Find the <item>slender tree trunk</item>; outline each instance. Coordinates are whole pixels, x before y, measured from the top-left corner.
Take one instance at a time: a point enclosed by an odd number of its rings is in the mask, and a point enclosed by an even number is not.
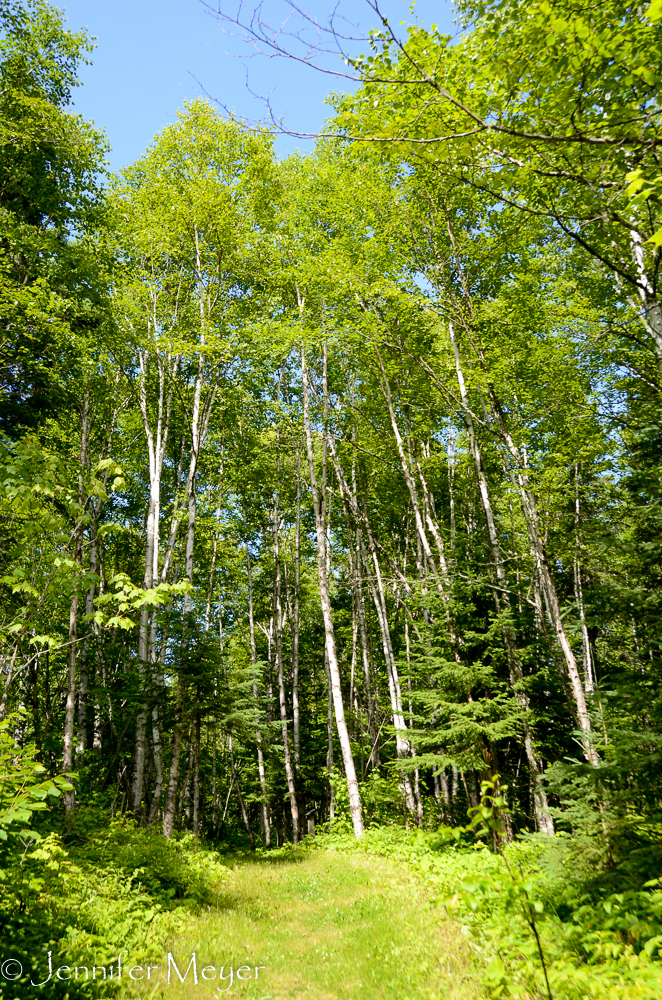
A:
[[[329,777],[329,821],[332,825],[335,815],[335,790],[332,777],[334,770],[334,748],[333,743],[334,721],[333,702],[332,683],[329,668],[328,655],[325,647],[324,654],[324,668],[326,680],[327,696],[327,743],[326,770]]]
[[[249,838],[251,852],[255,852],[255,841],[244,799],[239,784],[235,765],[232,736],[230,735],[228,739],[229,753],[230,757],[232,778],[235,785],[243,821]]]
[[[199,804],[200,790],[199,786],[200,722],[199,686],[197,690],[196,742],[197,740],[196,772],[194,797],[197,801],[197,806],[194,800],[194,831],[198,836],[199,818]],[[216,529],[213,539],[213,549],[209,577],[209,582],[205,618],[205,632],[209,632],[211,621],[211,608],[215,579],[215,570],[219,535]],[[216,833],[217,809],[217,794],[216,790],[217,778],[217,764],[216,727],[214,722],[213,729],[212,777],[212,800],[211,823],[212,833]],[[221,462],[221,485],[215,517],[217,524],[220,518],[221,505],[223,489],[223,462]]]
[[[277,625],[276,638],[276,655],[278,667],[279,696],[281,720],[281,732],[283,743],[285,769],[292,817],[293,835],[293,841],[295,846],[299,843],[300,836],[299,815],[294,778],[294,771],[291,757],[289,736],[287,730],[287,712],[282,649],[282,637],[279,641]]]
[[[217,785],[218,781],[217,742],[217,730],[215,720],[213,724],[212,745],[212,821],[211,825],[214,836],[217,832],[218,818],[218,790]]]
[[[218,542],[218,534],[217,530],[214,534],[212,553],[212,557],[209,574],[209,583],[205,616],[205,631],[209,631],[211,616],[211,608],[215,577]],[[217,518],[220,513],[220,508],[217,508]]]
[[[378,712],[378,698],[372,689],[369,648],[366,620],[365,602],[362,584],[362,530],[357,525],[354,536],[355,549],[351,542],[347,549],[354,595],[354,602],[361,655],[370,741],[370,751],[369,760],[373,769],[380,767]],[[348,502],[356,521],[359,510],[355,463],[352,467],[352,489],[351,494],[331,438],[329,438],[329,448],[341,495],[348,534],[350,538],[352,534],[347,506]],[[368,526],[367,517],[362,517],[362,522]]]
[[[194,399],[192,450],[188,481],[188,519],[185,554],[185,577],[192,586],[193,576],[193,562],[196,516],[196,504],[195,487],[198,449],[197,424],[199,413],[199,391],[201,387],[201,376],[196,382],[196,391]],[[180,679],[177,690],[177,702],[182,704],[179,728],[179,732],[177,725],[177,705],[175,712],[175,724],[173,734],[169,786],[174,782],[174,794],[176,792],[179,763],[179,750],[182,738],[182,729],[184,690]],[[190,618],[192,606],[190,591],[184,595],[184,611],[185,619],[183,625],[182,650],[185,655],[189,645]],[[168,833],[166,833],[166,815],[168,811],[168,796],[164,816],[164,835],[169,836],[172,831],[172,818],[168,817]],[[190,773],[186,774],[185,785],[190,779]],[[188,761],[187,772],[191,771]]]
[[[163,820],[163,832],[165,837],[171,837],[175,823],[176,798],[183,731],[183,706],[185,694],[181,679],[177,687],[169,776]],[[197,462],[197,449],[200,441],[197,436],[201,382],[201,373],[199,369],[194,400],[193,420],[192,449],[187,487],[188,505],[188,520],[185,555],[185,573],[187,581],[192,584],[196,512],[195,485]],[[184,614],[189,617],[191,610],[191,597],[189,592],[184,595]],[[188,646],[188,638],[189,622],[185,620],[182,644],[184,653]]]
[[[183,735],[183,710],[184,692],[182,686],[178,684],[176,697],[172,740],[170,764],[163,818],[163,833],[166,838],[170,837],[174,831],[175,823],[177,788],[178,784],[182,741]]]
[[[307,452],[316,529],[320,601],[325,629],[325,644],[328,661],[330,682],[337,729],[348,788],[350,810],[355,836],[362,837],[364,830],[362,810],[358,784],[345,717],[339,665],[337,657],[332,612],[328,587],[326,543],[326,527],[323,521],[315,468],[311,421],[310,417],[308,376],[306,364],[305,350],[302,346],[302,368],[303,410]]]
[[[63,773],[71,772],[73,764],[74,721],[76,682],[76,666],[77,662],[76,647],[77,617],[79,598],[75,592],[70,601],[68,632],[67,670],[67,694],[65,716],[62,769]],[[63,797],[65,811],[69,814],[73,809],[75,796],[73,791],[66,791]],[[75,548],[75,562],[77,552]]]
[[[156,702],[152,707],[151,716],[153,759],[155,776],[155,783],[149,810],[148,825],[153,825],[157,819],[164,783],[162,746],[158,706]],[[161,684],[161,692],[164,693],[164,686]]]
[[[356,592],[356,605],[358,624],[359,642],[364,682],[366,707],[368,716],[368,729],[371,743],[370,762],[373,769],[378,769],[380,765],[380,756],[378,710],[378,702],[377,693],[373,689],[371,677],[370,648],[368,638],[365,603],[361,570],[363,563],[360,557],[362,542],[360,529],[356,529],[355,538],[356,547],[355,568]]]
[[[449,328],[455,359],[456,371],[463,408],[463,413],[485,518],[497,585],[494,592],[497,611],[510,615],[511,607],[508,584],[480,449],[469,404],[467,390],[461,366],[459,351],[451,323]],[[539,831],[553,836],[554,827],[545,790],[541,780],[542,766],[534,749],[529,700],[523,687],[523,675],[514,632],[508,618],[504,624],[503,630],[511,687],[521,710],[524,742],[532,788],[535,820]]]
[[[639,281],[638,290],[641,306],[641,316],[644,327],[652,339],[659,369],[662,373],[662,307],[654,289],[645,267],[645,256],[640,233],[633,229],[630,234],[631,250]]]
[[[188,833],[191,828],[191,776],[193,760],[193,747],[190,745],[187,760],[187,769],[185,778],[183,791],[184,809],[183,811],[184,815],[183,829]]]
[[[89,642],[86,641],[81,652],[80,675],[80,681],[78,693],[78,725],[76,755],[83,755],[87,747],[87,696],[88,692]],[[90,549],[89,568],[91,574],[97,574],[98,551],[96,513],[96,509],[92,506],[92,517],[89,528],[89,545]],[[85,605],[85,615],[91,615],[94,609],[94,600],[97,582],[93,581],[87,591]],[[93,632],[96,638],[98,633],[97,629],[93,626]]]
[[[166,375],[163,362],[159,357],[156,362],[159,378],[156,425],[153,431],[148,409],[146,384],[148,360],[147,352],[139,351],[139,358],[141,373],[138,395],[148,452],[150,487],[146,526],[144,589],[149,590],[158,583],[158,572],[161,478],[169,430],[172,402],[172,384],[166,389]],[[148,705],[145,700],[137,713],[131,800],[131,809],[137,817],[140,812],[143,794],[146,748]],[[152,684],[151,669],[152,652],[150,640],[152,621],[148,604],[141,609],[138,651],[144,691],[150,693]],[[175,359],[170,375],[174,377],[179,362]]]
[[[456,531],[455,488],[455,465],[456,465],[453,415],[450,416],[449,423],[448,446],[448,474],[449,496],[450,534],[450,542],[451,558],[455,547]]]
[[[67,657],[67,693],[65,715],[63,746],[62,771],[66,774],[72,770],[74,747],[74,727],[76,696],[77,662],[77,618],[79,602],[78,579],[74,578],[69,614]],[[88,462],[89,437],[90,431],[89,393],[85,391],[81,419],[81,437],[80,460],[78,479],[78,506],[77,521],[73,536],[73,560],[79,573],[82,569],[82,558],[84,523],[85,485],[85,472]],[[64,792],[63,799],[66,813],[70,813],[74,806],[74,791]]]
[[[356,673],[358,638],[358,622],[356,614],[355,601],[355,595],[352,593],[352,633],[351,652],[350,675],[349,703],[350,707],[356,718],[358,714],[358,703],[356,683]]]
[[[408,675],[407,680],[409,692],[409,721],[410,729],[413,729],[414,724],[412,694],[411,671],[411,661],[409,627],[407,617],[406,608],[404,608],[404,624],[405,646]],[[414,795],[416,806],[417,822],[420,827],[423,822],[423,817],[424,813],[422,800],[420,792],[420,779],[419,770],[417,767],[414,772]],[[415,747],[410,744],[411,753],[414,758],[416,756]]]
[[[251,560],[247,540],[246,541],[246,554],[248,593],[249,633],[253,677],[252,690],[256,706],[258,705],[259,693],[257,678],[257,654],[255,638],[255,627]],[[258,728],[256,736],[259,784],[260,782],[262,822],[265,838],[265,846],[271,847],[271,823],[269,809],[268,794],[261,732]],[[243,504],[244,526],[247,533],[245,500]]]
[[[200,688],[199,683],[196,687],[195,716],[195,723],[193,755],[193,833],[195,837],[200,837],[200,763],[201,741],[201,709]]]
[[[442,560],[439,568],[432,551],[421,511],[413,469],[411,456],[407,454],[403,438],[398,425],[387,375],[379,349],[374,346],[381,373],[380,385],[387,407],[403,475],[410,496],[417,533],[425,558],[432,571],[433,578],[444,610],[451,645],[456,663],[461,664],[459,637],[456,632],[450,608],[449,576],[447,566],[443,557],[443,549],[440,537],[437,532],[437,542]],[[429,527],[431,519],[427,518]]]
[[[187,832],[189,828],[190,812],[190,787],[192,764],[192,747],[190,743],[190,728],[184,743],[185,747],[185,756],[186,764],[183,781],[180,792],[176,818],[176,826],[178,830],[185,829]]]
[[[299,695],[299,657],[300,607],[300,566],[301,544],[301,496],[300,443],[297,439],[296,454],[296,509],[295,532],[294,573],[293,613],[292,628],[292,652],[291,656],[292,672],[293,743],[294,747],[294,760],[295,772],[298,776],[300,764],[300,718]]]
[[[533,561],[534,571],[538,575],[547,614],[563,659],[572,694],[571,705],[574,709],[576,722],[581,735],[582,747],[587,761],[596,768],[599,764],[599,757],[593,746],[590,720],[583,686],[576,659],[565,629],[556,587],[554,582],[541,528],[537,504],[530,486],[528,474],[508,427],[502,407],[493,390],[490,390],[490,400],[501,436],[515,473],[515,480],[519,493]]]
[[[282,642],[283,634],[282,585],[280,554],[279,501],[279,492],[277,487],[274,494],[273,517],[273,538],[274,584],[273,597],[274,605],[275,649],[278,679],[280,712],[285,771],[291,810],[294,846],[298,844],[300,837],[299,816],[289,735],[287,727],[287,708],[284,673],[284,666]],[[277,430],[276,481],[280,481],[280,436]],[[279,385],[279,405],[280,403],[280,383]]]
[[[373,769],[379,768],[380,762],[378,710],[378,699],[373,697],[370,666],[362,575],[363,561],[361,557],[362,545],[362,535],[360,527],[356,527],[354,538],[356,550],[353,550],[348,520],[348,526],[350,570],[353,576],[357,621],[364,681],[366,707],[368,716],[368,729],[370,740],[370,752],[369,759]],[[356,461],[352,460],[352,490],[354,505],[358,508],[358,494],[356,468]],[[343,478],[338,478],[344,503],[345,496]],[[352,441],[355,442],[356,430],[353,426],[352,433]],[[337,471],[337,464],[333,448],[331,452]]]
[[[581,573],[579,529],[580,523],[579,480],[579,464],[575,463],[574,467],[575,497],[575,540],[573,566],[574,588],[580,622],[582,638],[582,658],[585,688],[587,692],[594,692],[594,680],[592,666],[590,642],[586,623],[585,614]]]
[[[396,752],[399,759],[408,759],[411,755],[411,747],[406,735],[407,728],[402,707],[401,687],[392,647],[387,608],[379,563],[371,536],[367,536],[375,575],[375,582],[368,576],[369,585],[378,619],[387,674],[392,712],[393,723],[396,734]],[[417,815],[416,804],[409,775],[404,771],[401,775],[401,783],[407,809],[412,816]]]

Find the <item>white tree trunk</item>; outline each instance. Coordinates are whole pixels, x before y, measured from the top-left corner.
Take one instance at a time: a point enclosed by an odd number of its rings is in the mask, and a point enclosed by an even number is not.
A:
[[[520,501],[528,535],[533,564],[533,573],[538,575],[548,618],[554,632],[557,644],[562,654],[572,693],[576,722],[581,734],[582,747],[587,761],[593,766],[598,766],[599,758],[593,746],[590,720],[587,708],[585,694],[576,660],[564,626],[557,593],[548,559],[536,501],[531,489],[527,470],[509,429],[504,412],[493,386],[488,384],[488,396],[496,427],[501,438],[502,447],[514,470],[514,480],[520,496]],[[472,412],[465,403],[465,411]],[[505,472],[509,472],[504,461]]]
[[[291,656],[292,674],[293,739],[295,771],[298,775],[300,764],[300,717],[299,694],[299,654],[300,610],[300,565],[301,543],[301,493],[300,444],[297,440],[296,451],[296,506],[294,570],[293,618],[292,623],[292,652]]]
[[[257,670],[257,654],[255,636],[255,627],[251,560],[247,540],[246,541],[246,555],[248,590],[249,634],[253,674],[252,693],[257,707],[258,703],[259,693],[256,674]],[[265,837],[265,843],[266,847],[271,847],[271,827],[263,749],[262,744],[262,732],[258,729],[256,735],[259,780],[260,784],[262,821]],[[243,508],[245,530],[247,531],[245,502]]]
[[[379,622],[382,645],[386,666],[393,723],[396,734],[396,752],[399,759],[405,759],[411,757],[411,746],[407,737],[407,728],[402,705],[402,697],[400,681],[393,651],[386,603],[380,568],[372,538],[368,536],[371,557],[375,575],[375,583],[368,574],[368,582]],[[401,775],[401,783],[407,809],[413,817],[417,815],[416,803],[409,774],[404,771]]]
[[[350,811],[355,835],[358,839],[363,835],[364,829],[362,809],[358,784],[345,717],[339,665],[336,652],[335,637],[331,605],[328,587],[325,522],[323,522],[314,461],[314,454],[309,404],[309,391],[305,352],[302,346],[301,356],[302,364],[303,409],[307,452],[316,529],[318,573],[320,600],[325,630],[325,645],[328,663],[331,690],[337,729],[348,788]]]
[[[299,815],[291,753],[290,740],[287,725],[287,709],[282,641],[283,635],[282,585],[280,553],[279,494],[276,488],[274,496],[272,529],[273,533],[274,583],[274,604],[275,650],[278,680],[281,727],[285,772],[291,811],[294,846],[298,844],[300,838]],[[276,482],[280,480],[280,460],[279,433],[277,433],[277,449]]]
[[[178,366],[178,358],[172,360],[169,388],[166,395],[166,376],[163,359],[157,356],[156,360],[159,382],[156,425],[153,429],[148,408],[146,382],[149,360],[148,352],[140,350],[139,354],[140,372],[138,395],[148,453],[150,491],[146,523],[145,568],[143,586],[147,591],[158,584],[158,575],[161,478],[169,430],[172,402],[172,382]],[[135,816],[139,815],[143,798],[147,732],[148,705],[145,701],[140,708],[136,720],[134,760],[131,795],[131,807]],[[152,689],[151,665],[153,661],[153,651],[150,636],[152,632],[150,611],[146,604],[141,610],[139,630],[139,659],[146,694]]]
[[[78,581],[75,577],[73,583],[73,591],[70,603],[67,654],[67,692],[63,740],[62,772],[66,774],[71,771],[73,765],[77,667],[77,618],[79,602]],[[81,419],[81,441],[77,496],[78,504],[77,520],[73,535],[73,560],[78,572],[82,569],[82,559],[84,524],[85,484],[85,472],[88,460],[90,426],[89,403],[89,393],[85,391]],[[67,791],[63,798],[66,812],[72,812],[74,805],[74,791]]]
[[[533,797],[535,822],[539,830],[548,835],[554,835],[554,827],[545,790],[541,780],[542,766],[534,748],[531,724],[529,699],[523,687],[523,675],[515,637],[510,623],[505,623],[503,630],[511,687],[521,710],[524,744],[529,768]],[[511,607],[507,580],[479,444],[476,436],[457,344],[451,323],[449,329],[455,359],[456,371],[465,420],[479,491],[487,525],[488,535],[497,582],[495,593],[495,602],[498,612],[505,609],[508,613]]]

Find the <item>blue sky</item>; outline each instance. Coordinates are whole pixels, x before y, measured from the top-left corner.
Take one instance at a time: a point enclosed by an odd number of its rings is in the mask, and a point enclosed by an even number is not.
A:
[[[246,57],[251,51],[246,44],[225,31],[199,0],[54,0],[55,5],[64,8],[70,29],[85,27],[98,39],[91,66],[80,68],[83,85],[75,92],[75,109],[106,131],[112,147],[110,168],[116,170],[138,158],[159,130],[172,121],[184,101],[205,92],[241,116],[257,121],[266,115],[263,101],[251,95],[247,86],[260,97],[268,96],[277,115],[284,115],[288,128],[303,132],[318,130],[329,110],[323,100],[332,89],[346,89],[347,84],[294,62],[260,56]],[[436,23],[449,34],[456,32],[451,5],[441,0],[418,0],[413,16],[406,0],[387,0],[380,6],[392,23],[407,22]],[[376,21],[365,0],[341,0],[340,8],[347,18],[366,32]],[[310,149],[311,142],[281,135],[275,143],[281,157],[295,148]],[[325,23],[330,0],[301,0],[303,8]],[[281,0],[267,0],[265,9],[280,24],[285,5]],[[365,46],[356,45],[356,51],[365,51]],[[332,64],[341,68],[339,59]],[[246,9],[253,9],[249,0]]]

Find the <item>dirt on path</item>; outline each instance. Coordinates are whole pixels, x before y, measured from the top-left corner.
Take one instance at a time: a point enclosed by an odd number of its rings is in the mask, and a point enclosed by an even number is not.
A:
[[[238,996],[266,1000],[474,1000],[480,995],[473,961],[459,927],[445,921],[418,878],[405,867],[368,854],[338,852],[328,849],[257,860],[235,866],[227,891],[217,907],[192,918],[186,931],[167,946],[166,956],[145,980],[146,970],[133,974],[144,978],[125,995],[156,1000],[188,1000]],[[166,961],[168,948],[173,960]]]

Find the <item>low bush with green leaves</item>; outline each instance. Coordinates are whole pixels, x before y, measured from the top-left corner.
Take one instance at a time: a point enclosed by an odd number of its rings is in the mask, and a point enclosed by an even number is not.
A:
[[[609,895],[598,901],[565,898],[565,906],[575,902],[568,919],[562,920],[545,874],[540,872],[536,875],[502,870],[467,873],[452,896],[443,900],[447,913],[469,931],[485,964],[485,983],[489,997],[510,997],[517,1000],[539,997],[556,1000],[583,1000],[587,998],[657,1000],[662,993],[662,966],[659,961],[661,893],[649,887],[637,892]]]
[[[53,969],[63,965],[83,970],[78,981],[48,981],[49,997],[110,996],[118,991],[117,962],[121,951],[125,965],[163,958],[167,941],[183,929],[187,920],[205,903],[213,903],[223,889],[228,873],[214,852],[204,848],[191,835],[170,842],[154,831],[142,829],[129,819],[109,820],[101,814],[87,814],[82,809],[69,836],[74,845],[64,844],[61,836],[53,832],[5,842],[0,860],[0,920],[3,926],[2,961],[12,960],[24,969],[21,977],[0,984],[0,996],[18,1000],[36,996],[30,980],[39,983],[47,974],[50,959]],[[107,972],[93,980],[89,978],[93,967]],[[109,978],[109,968],[115,968],[115,978]]]
[[[52,966],[109,967],[116,964],[122,948],[137,960],[161,952],[165,935],[176,931],[183,914],[167,912],[134,878],[112,864],[102,867],[81,864],[71,857],[55,833],[42,838],[31,850],[11,855],[0,890],[0,909],[4,926],[3,960],[12,959],[21,963],[25,974],[12,984],[12,1000],[35,995],[30,979],[37,983],[45,978],[50,951]],[[87,981],[57,983],[54,978],[48,983],[49,993],[57,997],[86,995],[92,984]],[[104,977],[93,982],[95,995],[104,996],[113,992],[117,984]]]
[[[202,846],[199,840],[190,834],[167,839],[156,829],[140,827],[131,819],[119,817],[104,826],[100,826],[77,847],[73,850],[74,856],[83,858],[101,868],[114,867],[135,881],[165,908],[181,905],[192,907],[213,902],[227,879],[227,868],[220,862],[218,854]]]

